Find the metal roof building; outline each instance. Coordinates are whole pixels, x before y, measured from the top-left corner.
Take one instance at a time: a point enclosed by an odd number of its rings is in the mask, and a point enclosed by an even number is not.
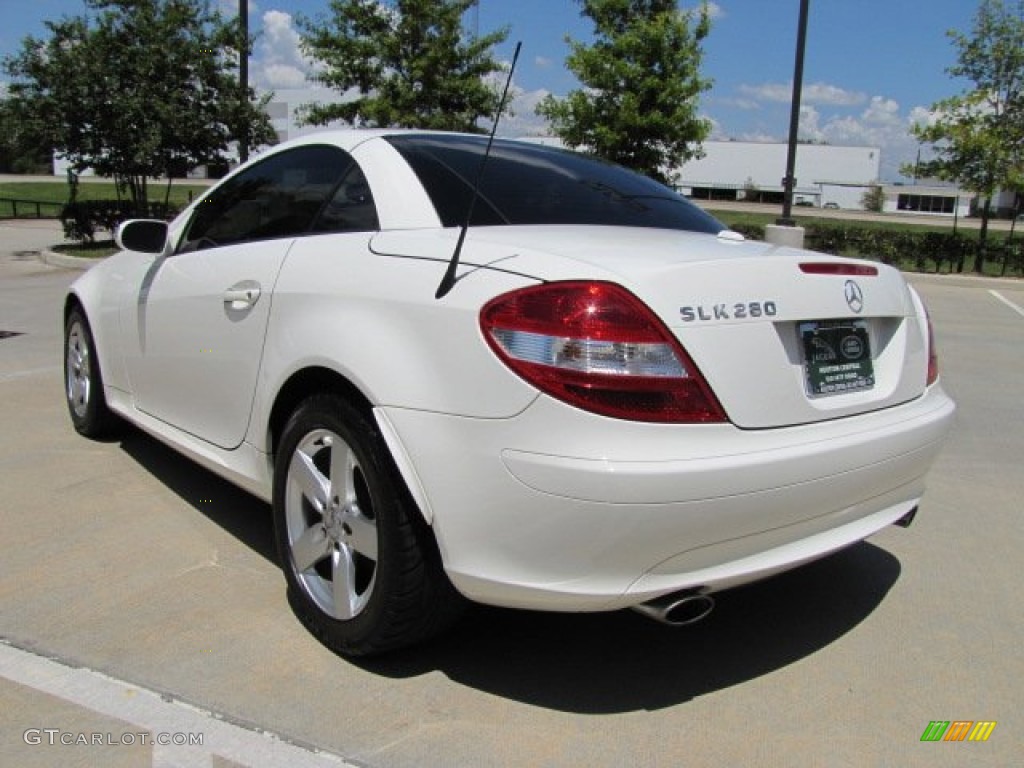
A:
[[[731,141],[708,141],[703,144],[705,157],[685,163],[680,169],[677,184],[682,192],[695,198],[779,202],[782,198],[787,152],[787,144]],[[878,182],[881,152],[879,147],[801,144],[797,147],[794,202],[819,206],[831,203],[840,208],[862,208],[860,200],[865,190]]]

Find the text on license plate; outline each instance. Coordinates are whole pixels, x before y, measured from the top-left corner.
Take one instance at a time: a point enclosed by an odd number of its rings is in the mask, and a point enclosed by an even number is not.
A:
[[[867,323],[863,320],[824,320],[803,322],[798,325],[804,353],[805,380],[808,394],[812,396],[824,396],[871,388],[874,384],[874,374]]]

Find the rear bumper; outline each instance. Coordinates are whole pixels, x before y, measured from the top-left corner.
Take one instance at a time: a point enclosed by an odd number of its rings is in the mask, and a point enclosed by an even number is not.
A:
[[[576,611],[617,609],[688,587],[726,588],[789,568],[857,542],[904,516],[917,504],[924,490],[924,477],[940,449],[955,410],[952,401],[936,386],[914,402],[863,416],[779,430],[743,431],[729,425],[688,426],[636,424],[594,416],[542,397],[513,419],[485,420],[397,409],[379,409],[377,417],[411,489],[434,526],[449,577],[471,600],[513,607]]]

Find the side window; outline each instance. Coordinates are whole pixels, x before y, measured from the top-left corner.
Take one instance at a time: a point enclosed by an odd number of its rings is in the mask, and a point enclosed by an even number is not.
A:
[[[248,241],[294,236],[308,231],[317,215],[346,172],[355,162],[340,148],[322,145],[309,145],[275,155],[255,165],[216,188],[199,204],[178,251],[189,251]]]
[[[322,209],[312,228],[312,232],[323,233],[371,231],[379,230],[379,222],[370,187],[362,171],[357,164],[353,163],[332,197]]]

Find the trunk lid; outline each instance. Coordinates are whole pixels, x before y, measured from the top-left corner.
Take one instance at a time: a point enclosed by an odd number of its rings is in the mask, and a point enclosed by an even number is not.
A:
[[[710,384],[733,423],[743,428],[758,429],[803,424],[878,410],[911,400],[924,392],[927,370],[927,330],[919,320],[908,288],[897,271],[877,264],[877,274],[808,274],[801,270],[801,264],[836,263],[826,257],[793,251],[700,265],[699,272],[693,265],[666,271],[658,280],[646,278],[637,288],[679,339]]]
[[[830,256],[757,242],[738,242],[727,233],[718,237],[660,230],[601,228],[598,241],[592,228],[536,228],[547,255],[519,249],[515,267],[547,279],[605,276],[629,289],[653,309],[677,337],[709,383],[733,423],[744,429],[761,429],[797,425],[850,416],[893,406],[920,396],[926,385],[928,360],[927,327],[910,290],[899,272],[885,265]],[[483,238],[493,243],[505,236],[495,227]],[[598,268],[581,271],[580,262]],[[556,254],[572,262],[549,259]]]

